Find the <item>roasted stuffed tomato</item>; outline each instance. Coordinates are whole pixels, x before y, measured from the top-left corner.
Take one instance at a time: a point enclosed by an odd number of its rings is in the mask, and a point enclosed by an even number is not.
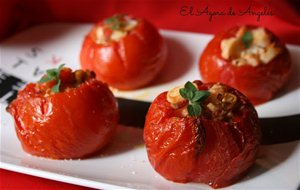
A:
[[[37,83],[30,83],[22,90],[18,94],[17,98],[10,103],[6,110],[14,117],[16,132],[24,150],[33,155],[55,159],[64,159],[83,158],[99,150],[109,142],[115,131],[118,120],[118,108],[116,100],[107,85],[95,79],[95,74],[90,71],[76,70],[74,73],[70,68],[61,67],[57,69],[48,70],[46,75]]]
[[[156,28],[146,20],[125,15],[115,15],[96,24],[87,35],[83,43],[80,56],[81,64],[82,68],[92,70],[96,73],[98,79],[104,81],[113,87],[122,90],[129,90],[142,87],[150,83],[160,72],[166,60],[167,52],[166,44]]]
[[[261,131],[259,126],[257,114],[253,106],[246,97],[236,90],[226,85],[218,83],[210,83],[204,84],[198,80],[193,83],[189,82],[184,86],[175,88],[158,96],[151,105],[146,117],[144,132],[144,138],[149,160],[156,171],[164,177],[169,180],[182,183],[191,182],[196,182],[205,183],[215,188],[227,186],[238,180],[255,161],[257,151],[260,143]]]
[[[208,44],[200,58],[199,64],[200,72],[204,82],[221,82],[229,85],[237,89],[246,95],[253,104],[260,104],[271,99],[274,95],[287,81],[291,71],[291,61],[289,53],[284,44],[270,31],[262,27],[248,26],[237,26],[215,36]]]

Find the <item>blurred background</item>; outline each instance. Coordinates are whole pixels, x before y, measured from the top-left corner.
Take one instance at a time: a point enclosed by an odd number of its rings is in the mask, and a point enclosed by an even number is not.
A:
[[[115,13],[128,13],[134,16],[146,18],[159,28],[175,30],[208,33],[215,33],[223,29],[230,27],[235,24],[246,24],[262,25],[268,28],[274,32],[286,42],[293,43],[300,43],[300,0],[245,0],[241,1],[237,0],[145,0],[141,1],[137,0],[0,0],[0,41],[20,31],[38,24],[53,22],[96,22]],[[210,21],[208,14],[219,14],[216,12],[222,12],[227,13],[224,15],[214,15]],[[227,15],[230,8],[237,14],[235,16]],[[203,13],[198,16],[192,14],[198,10]],[[259,21],[256,14],[262,14]],[[193,13],[189,12],[193,8]]]

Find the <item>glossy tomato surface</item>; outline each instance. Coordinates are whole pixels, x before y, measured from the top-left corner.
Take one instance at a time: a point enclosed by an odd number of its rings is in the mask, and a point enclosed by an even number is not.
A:
[[[179,116],[167,100],[167,92],[160,94],[151,105],[146,117],[146,121],[144,131],[144,138],[149,160],[155,170],[161,175],[169,180],[182,183],[193,182],[205,183],[215,188],[227,186],[235,182],[243,176],[248,168],[254,163],[261,136],[257,113],[252,105],[246,97],[234,89],[227,87],[231,93],[237,96],[242,109],[233,113],[233,118],[229,121],[218,120],[212,117],[204,110],[200,116],[194,117],[189,116],[183,117]],[[213,84],[201,84],[198,89],[206,89]]]
[[[117,103],[113,95],[105,83],[93,79],[82,83],[78,88],[72,88],[67,91],[57,93],[47,96],[40,92],[33,83],[29,84],[20,92],[15,100],[9,105],[7,109],[14,118],[17,135],[25,151],[33,155],[56,159],[65,159],[86,157],[100,149],[108,143],[115,131],[118,119],[118,112]]]
[[[253,104],[261,104],[273,98],[275,93],[280,89],[281,89],[288,79],[291,71],[291,61],[289,53],[284,44],[270,31],[266,30],[271,37],[271,41],[283,49],[279,55],[278,55],[267,64],[261,64],[255,67],[249,65],[237,66],[231,64],[231,60],[225,60],[221,55],[221,49],[220,44],[223,39],[234,37],[240,27],[236,26],[226,31],[219,33],[212,39],[204,50],[199,61],[199,67],[202,78],[204,82],[222,82],[237,89],[247,96]],[[258,28],[254,26],[247,26],[247,28],[251,29]]]
[[[94,38],[98,26],[103,27],[103,22],[96,24],[88,34],[84,40],[81,51],[80,58],[82,68],[92,70],[96,73],[98,79],[107,83],[111,86],[121,90],[129,90],[142,87],[150,83],[160,72],[166,60],[167,54],[167,50],[166,45],[162,37],[154,26],[144,19],[138,19],[139,22],[135,29],[134,29],[118,41],[112,41],[106,44],[100,44],[95,42]]]

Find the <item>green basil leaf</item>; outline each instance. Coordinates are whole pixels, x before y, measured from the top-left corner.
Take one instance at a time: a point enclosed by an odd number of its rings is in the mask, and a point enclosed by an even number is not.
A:
[[[189,80],[185,85],[184,87],[190,91],[194,92],[198,90],[197,89],[193,84],[193,82],[192,84]]]
[[[113,23],[115,19],[115,17],[111,17],[106,19],[105,19],[104,23],[107,24]]]
[[[189,101],[189,105],[187,107],[188,112],[190,116],[195,117],[193,116],[198,116],[200,115],[202,111],[201,102],[203,101],[210,96],[210,92],[209,91],[201,90],[197,90],[197,89],[189,80],[187,83],[186,81],[184,88],[179,89],[179,92],[181,96],[185,99]]]
[[[56,92],[55,93],[60,91],[59,87],[60,89],[61,80],[58,80],[56,85],[52,87],[51,91],[52,89],[52,92]]]
[[[195,116],[199,116],[201,112],[201,110],[202,110],[200,105],[198,104],[191,104],[193,105],[188,105],[187,109],[190,116],[194,117]]]
[[[187,93],[187,99],[191,101],[192,100],[194,96],[194,92],[190,90],[188,90]]]
[[[58,69],[58,74],[59,74],[61,70],[65,65],[66,64],[62,64],[58,67],[57,71]]]
[[[49,78],[50,77],[56,78],[57,74],[57,69],[50,69],[46,71],[46,72]]]
[[[210,92],[202,90],[203,91],[196,91],[194,96],[191,100],[192,102],[196,102],[201,100],[205,100],[210,94]]]
[[[53,80],[53,78],[48,76],[49,75],[46,75],[42,77],[38,82],[39,83],[43,83]]]
[[[56,68],[54,69],[50,69],[46,71],[46,75],[41,78],[38,82],[39,83],[44,83],[52,80],[56,80],[57,82],[57,84],[56,85],[52,87],[52,91],[55,92],[59,92],[59,89],[61,82],[59,78],[60,73],[62,68],[63,68],[65,64],[61,64],[56,70]]]
[[[120,18],[121,16],[119,15],[115,15],[111,17],[106,19],[104,22],[105,26],[106,24],[110,29],[115,30],[119,30],[121,27],[121,22]]]
[[[188,90],[185,88],[181,88],[179,91],[180,95],[185,99],[188,99],[187,92],[188,94]]]
[[[253,40],[253,37],[250,31],[249,31],[245,32],[245,33],[242,38],[242,42],[243,42],[246,48],[250,47],[251,44]]]

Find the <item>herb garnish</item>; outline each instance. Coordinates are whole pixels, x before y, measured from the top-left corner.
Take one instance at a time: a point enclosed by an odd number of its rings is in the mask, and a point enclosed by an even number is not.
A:
[[[253,40],[253,37],[250,31],[249,31],[245,32],[245,33],[242,37],[242,41],[247,49],[248,48],[249,48]]]
[[[61,69],[62,69],[65,64],[62,64],[56,69],[57,68],[46,70],[46,75],[45,75],[37,82],[39,83],[43,83],[48,82],[54,80],[57,82],[56,85],[53,86],[51,90],[53,91],[51,92],[59,92],[59,88],[60,88],[61,81],[59,77]]]
[[[115,15],[111,17],[106,19],[104,22],[105,26],[106,25],[113,30],[119,30],[124,26],[124,22],[120,19],[122,19],[122,15]]]
[[[202,110],[200,103],[202,102],[210,96],[210,92],[203,90],[197,90],[197,89],[189,80],[186,84],[185,82],[184,88],[180,88],[179,92],[181,96],[189,101],[189,104],[187,108],[189,115],[193,117],[194,116],[198,116],[201,114]]]

